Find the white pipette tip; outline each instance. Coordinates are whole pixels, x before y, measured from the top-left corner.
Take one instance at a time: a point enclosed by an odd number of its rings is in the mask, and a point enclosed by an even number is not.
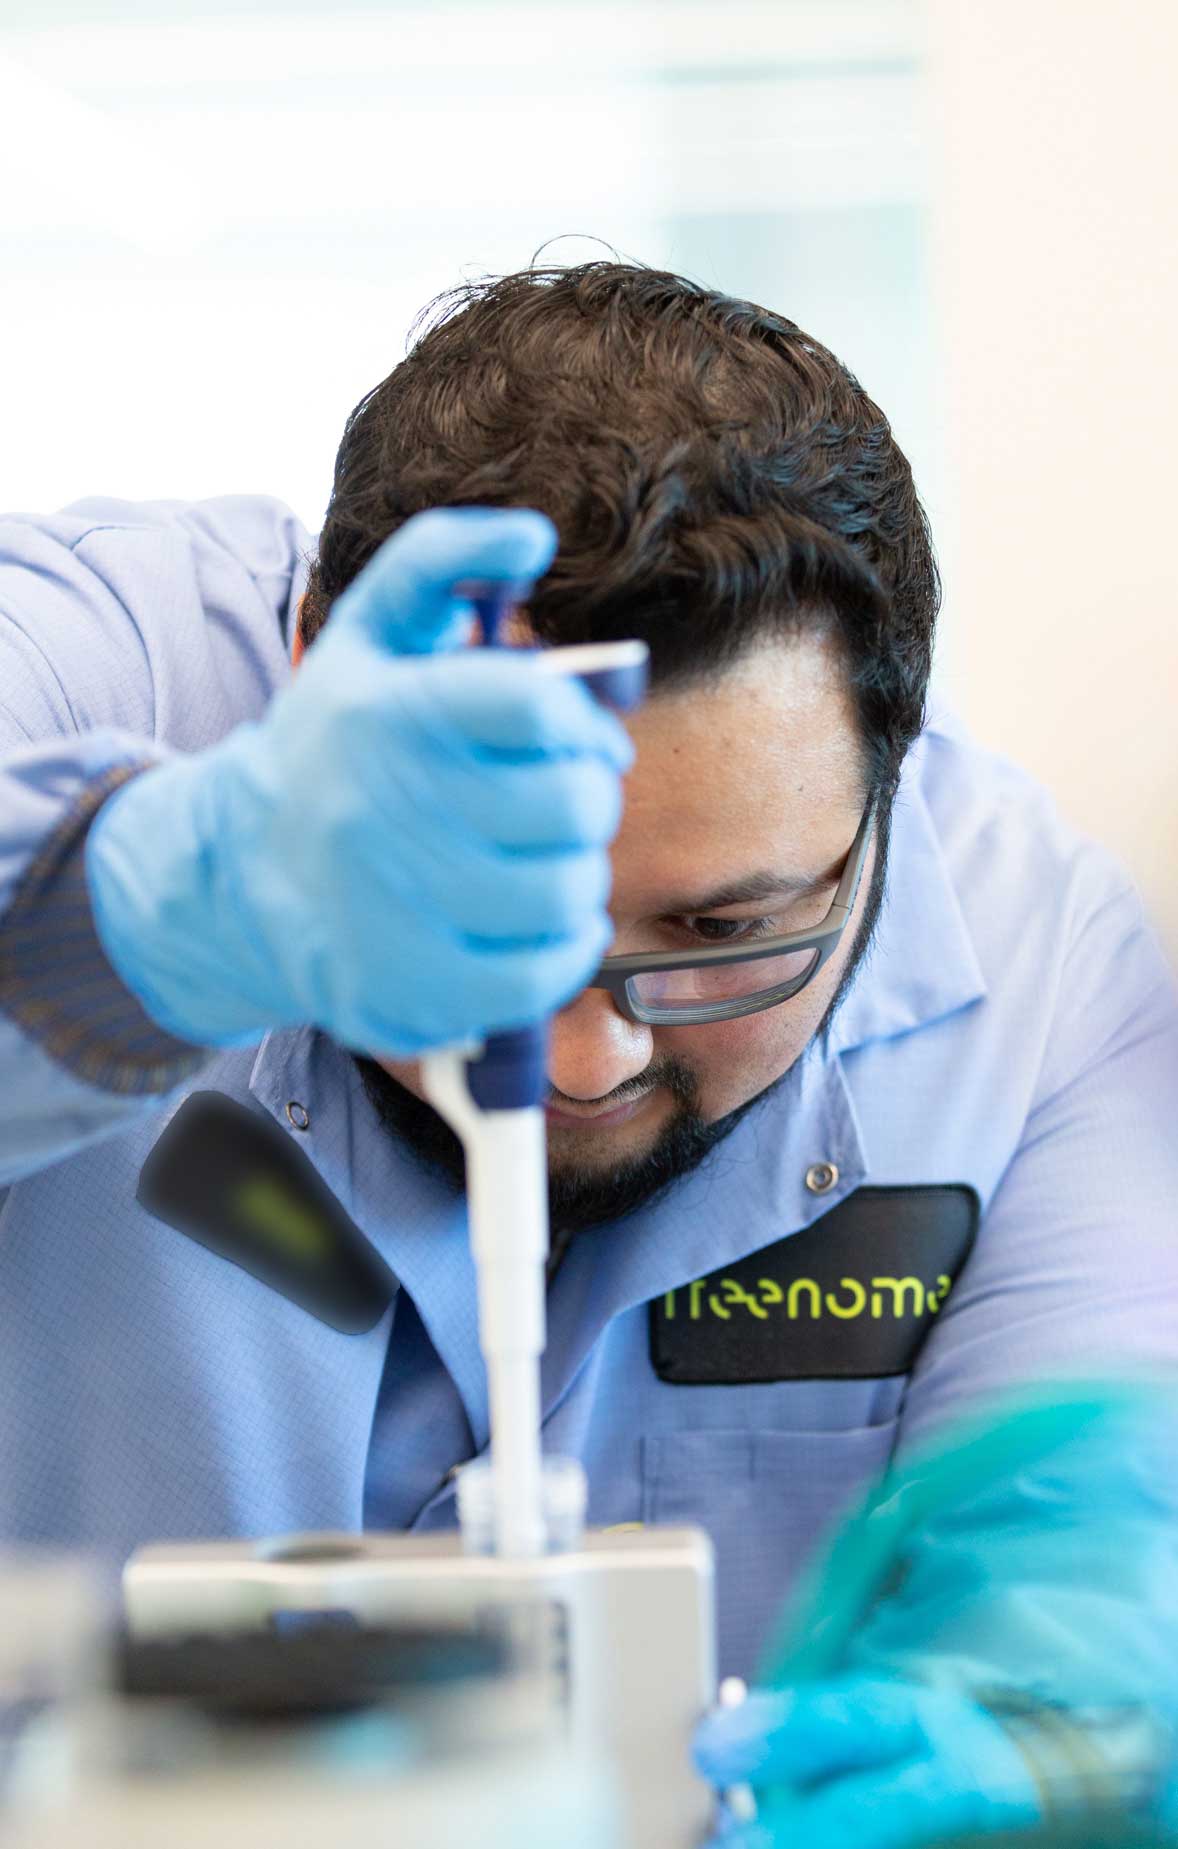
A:
[[[739,1822],[756,1822],[758,1814],[756,1799],[752,1787],[745,1782],[724,1789],[724,1800],[734,1819]],[[727,1677],[721,1681],[718,1691],[718,1705],[723,1708],[732,1708],[742,1705],[747,1698],[748,1689],[744,1679],[737,1677]]]

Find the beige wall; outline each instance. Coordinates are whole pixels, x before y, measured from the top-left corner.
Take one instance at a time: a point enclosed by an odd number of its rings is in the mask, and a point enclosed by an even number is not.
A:
[[[944,669],[949,692],[980,734],[1030,767],[1050,785],[1067,813],[1118,851],[1142,886],[1173,950],[1178,950],[1178,405],[1178,105],[1178,3],[1161,0],[926,0],[930,36],[933,284],[939,332],[940,424],[946,474],[938,499],[946,581]]]

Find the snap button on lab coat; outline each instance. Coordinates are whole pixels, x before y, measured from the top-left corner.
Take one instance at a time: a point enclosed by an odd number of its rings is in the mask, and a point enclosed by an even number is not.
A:
[[[309,1114],[303,1104],[297,1101],[289,1101],[286,1106],[286,1114],[292,1126],[301,1131],[307,1130],[309,1126]]]
[[[828,1162],[820,1162],[809,1166],[805,1176],[805,1186],[813,1194],[821,1195],[830,1191],[839,1181],[839,1170],[835,1164]]]

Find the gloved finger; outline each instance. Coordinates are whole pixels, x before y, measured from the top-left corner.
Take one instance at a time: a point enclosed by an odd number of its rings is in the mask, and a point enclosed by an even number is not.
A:
[[[482,950],[506,941],[521,945],[571,935],[589,918],[603,919],[612,875],[608,856],[600,849],[527,855],[457,840],[451,832],[438,839],[432,851],[416,856],[416,877],[422,902],[431,906],[472,947]]]
[[[422,696],[415,715],[421,738],[440,750],[481,749],[494,763],[505,758],[521,761],[567,753],[600,755],[621,773],[631,767],[635,748],[617,715],[601,705],[576,677],[540,672],[534,656],[522,650],[495,651],[468,650],[432,665],[420,684]]]
[[[346,869],[345,892],[366,894],[365,905],[388,920],[398,911],[416,919],[421,929],[433,929],[435,957],[447,938],[459,937],[476,950],[506,942],[523,946],[574,933],[591,917],[608,930],[605,909],[612,881],[612,866],[604,845],[582,848],[503,847],[476,834],[460,812],[412,807],[397,831],[372,823],[369,811],[359,811],[334,825],[333,841],[337,864]]]
[[[715,1836],[705,1845],[705,1849],[785,1849],[782,1839],[776,1836],[772,1830],[759,1823],[734,1824]],[[790,1849],[796,1849],[791,1843]]]
[[[616,834],[622,811],[622,786],[615,770],[598,758],[556,758],[528,764],[500,764],[490,776],[485,761],[469,754],[439,762],[435,757],[426,764],[419,807],[424,823],[437,827],[452,825],[457,817],[473,835],[499,847],[526,850],[571,849],[606,846]]]
[[[473,948],[452,937],[446,948],[446,981],[441,991],[427,979],[406,988],[403,969],[418,966],[428,973],[436,964],[442,927],[407,927],[399,942],[396,965],[386,962],[333,971],[329,1014],[333,1032],[345,1045],[370,1053],[404,1057],[487,1033],[528,1025],[550,1014],[581,989],[599,962],[610,933],[595,920],[588,920],[574,935],[547,943]]]
[[[820,1682],[778,1691],[754,1690],[740,1706],[712,1710],[697,1727],[692,1749],[697,1768],[718,1787],[739,1783],[809,1783],[859,1767],[881,1764],[920,1751],[925,1738],[913,1690],[908,1685],[855,1677],[842,1682]]]
[[[328,630],[357,626],[395,655],[428,653],[461,640],[467,609],[455,595],[454,586],[469,578],[518,586],[525,590],[548,569],[556,550],[557,534],[549,518],[532,509],[455,508],[430,510],[411,519],[387,540],[337,601]]]
[[[585,920],[575,934],[559,940],[524,948],[499,946],[467,960],[456,986],[459,1003],[469,982],[471,998],[482,1015],[487,1013],[487,995],[494,996],[494,1017],[489,1027],[506,1029],[526,1025],[551,1014],[580,992],[595,972],[612,935],[610,924],[595,917]]]

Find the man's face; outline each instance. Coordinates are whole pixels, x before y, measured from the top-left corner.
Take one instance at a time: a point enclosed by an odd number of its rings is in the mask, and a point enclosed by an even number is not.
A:
[[[761,641],[720,677],[654,696],[627,721],[637,758],[627,779],[624,818],[612,851],[614,953],[678,950],[738,938],[742,924],[765,919],[774,933],[816,924],[827,912],[861,815],[866,794],[855,717],[836,652],[820,633]],[[796,999],[735,1021],[680,1027],[636,1025],[619,1014],[606,990],[586,989],[565,1006],[552,1023],[548,1140],[554,1211],[576,1229],[635,1207],[700,1159],[719,1133],[714,1129],[789,1070],[819,1027],[843,975],[871,880],[868,864],[853,917],[835,954]],[[457,1143],[424,1102],[417,1062],[379,1058],[375,1100],[388,1126],[459,1178]],[[755,903],[720,903],[725,888],[769,875],[769,887]]]

